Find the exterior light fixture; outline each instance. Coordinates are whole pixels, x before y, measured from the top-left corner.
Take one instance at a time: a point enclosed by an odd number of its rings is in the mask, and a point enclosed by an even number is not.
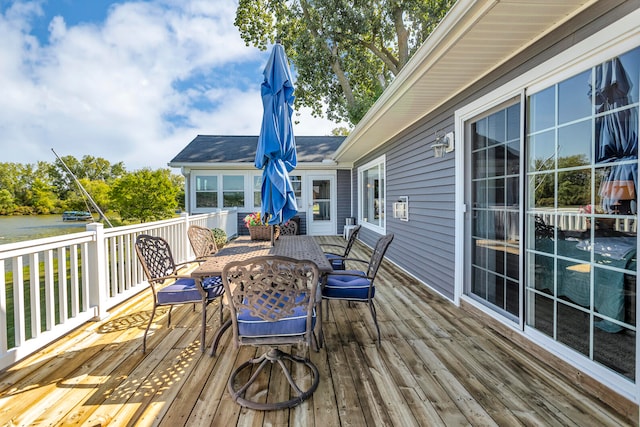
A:
[[[443,157],[445,153],[453,152],[454,148],[454,133],[450,132],[446,134],[441,136],[437,136],[437,131],[436,136],[435,143],[431,145],[434,151],[434,157],[439,158]]]

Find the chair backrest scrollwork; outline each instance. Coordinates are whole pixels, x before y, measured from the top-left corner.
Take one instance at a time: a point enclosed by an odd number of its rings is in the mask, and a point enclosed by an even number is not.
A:
[[[297,312],[305,313],[307,324],[306,333],[296,336],[285,336],[274,329],[273,336],[251,337],[252,343],[259,339],[266,343],[284,343],[307,342],[310,346],[313,333],[312,317],[316,302],[317,287],[319,282],[319,272],[316,264],[311,261],[279,256],[260,256],[228,263],[223,269],[222,278],[229,304],[234,339],[236,346],[243,344],[243,338],[240,334],[237,317],[240,312],[249,313],[254,318],[267,322],[276,322]]]
[[[211,229],[195,225],[191,225],[187,230],[187,234],[192,248],[197,259],[201,259],[205,257],[214,255],[218,250],[217,246],[215,242],[215,237]]]
[[[291,220],[286,223],[282,225],[278,226],[280,227],[280,235],[285,236],[290,235],[294,235],[298,234],[298,226],[296,222],[292,220]]]
[[[356,240],[361,228],[361,225],[357,225],[351,232],[351,233],[347,242],[343,256],[347,258]]]
[[[372,280],[374,279],[381,264],[384,258],[384,256],[388,248],[394,237],[393,233],[390,233],[380,238],[379,238],[374,248],[367,272],[367,277]]]
[[[167,241],[162,238],[145,234],[137,235],[135,245],[136,253],[150,284],[157,282],[162,283],[162,280],[154,280],[174,274],[176,270],[176,267],[170,247]]]

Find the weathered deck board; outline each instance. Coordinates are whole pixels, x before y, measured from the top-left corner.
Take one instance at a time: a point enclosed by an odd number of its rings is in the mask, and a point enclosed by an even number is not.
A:
[[[324,320],[325,345],[319,352],[308,352],[301,346],[290,349],[297,355],[308,354],[320,370],[321,382],[312,398],[292,410],[261,412],[241,408],[228,396],[227,383],[230,373],[246,359],[262,354],[265,348],[234,349],[228,333],[222,338],[216,358],[199,352],[200,310],[185,306],[174,309],[171,328],[167,327],[167,310],[159,310],[148,338],[148,352],[142,355],[142,338],[150,313],[150,297],[146,292],[114,309],[107,320],[89,324],[0,374],[0,425],[160,425],[317,426],[322,427],[382,425],[410,426],[465,425],[638,425],[638,409],[629,404],[617,406],[628,410],[618,412],[578,387],[587,380],[573,381],[558,373],[556,361],[551,365],[540,362],[541,349],[514,344],[515,334],[494,328],[476,317],[476,313],[455,307],[389,263],[384,263],[379,273],[376,300],[383,345],[376,347],[376,330],[366,305],[332,301]],[[258,385],[269,388],[262,398],[269,401],[289,394],[288,385],[277,368]],[[207,346],[211,343],[219,322],[217,301],[208,310]],[[351,254],[367,258],[367,249],[358,244]],[[322,237],[322,242],[339,241],[339,237]],[[605,393],[596,386],[595,393]]]

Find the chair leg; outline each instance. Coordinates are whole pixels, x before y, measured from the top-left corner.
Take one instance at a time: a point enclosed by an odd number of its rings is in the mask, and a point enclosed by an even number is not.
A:
[[[372,300],[368,303],[370,311],[372,315],[377,332],[377,346],[380,347],[381,343],[381,336],[379,326],[377,320],[377,315],[375,306],[373,300]]]
[[[168,327],[172,326],[171,325],[171,319],[172,307],[174,306],[170,305],[169,307],[168,316]]]
[[[298,357],[281,351],[277,349],[272,348],[261,356],[245,362],[232,373],[228,381],[228,390],[234,400],[241,406],[257,410],[274,410],[295,407],[311,396],[317,388],[319,383],[319,372],[316,366],[308,359]],[[286,401],[267,403],[257,402],[246,398],[245,394],[247,389],[252,385],[268,362],[276,363],[280,366],[296,397]],[[308,369],[312,376],[312,385],[306,390],[301,390],[294,380],[283,359],[289,360],[291,362],[304,364]],[[235,379],[238,374],[246,368],[256,364],[258,365],[251,377],[245,384],[236,390],[235,385]]]
[[[217,348],[222,337],[225,331],[231,327],[232,323],[232,319],[230,317],[225,323],[221,324],[220,328],[219,328],[214,337],[211,347],[211,356],[215,356],[217,351]]]
[[[143,353],[146,353],[146,342],[147,334],[149,330],[155,315],[156,310],[157,306],[156,307],[155,303],[150,317],[149,322],[145,331],[143,338]]]
[[[203,298],[202,307],[201,333],[201,341],[200,346],[201,354],[205,352],[206,330],[206,312],[207,302],[206,298]],[[195,303],[194,306],[195,308]]]

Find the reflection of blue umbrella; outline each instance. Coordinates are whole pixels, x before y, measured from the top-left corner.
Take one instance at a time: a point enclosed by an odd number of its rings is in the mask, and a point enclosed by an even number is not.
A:
[[[618,205],[625,200],[629,203],[628,210],[634,214],[636,210],[635,203],[628,201],[636,199],[637,173],[638,140],[636,131],[637,127],[637,118],[634,108],[627,108],[606,114],[596,119],[596,162],[600,163],[619,162],[630,160],[634,163],[614,165],[602,184],[601,192],[603,208],[608,212],[614,211],[614,205]],[[619,58],[616,57],[596,67],[595,84],[595,99],[596,113],[604,113],[628,106],[630,102],[628,94],[631,89],[631,82]]]
[[[262,212],[263,218],[269,216],[269,225],[285,223],[297,213],[297,208],[295,194],[288,174],[297,166],[296,149],[291,120],[294,88],[286,54],[282,45],[277,43],[274,47],[264,70],[264,81],[261,87],[263,106],[264,110],[261,130],[258,141],[254,167],[260,169],[264,168],[262,187]]]

